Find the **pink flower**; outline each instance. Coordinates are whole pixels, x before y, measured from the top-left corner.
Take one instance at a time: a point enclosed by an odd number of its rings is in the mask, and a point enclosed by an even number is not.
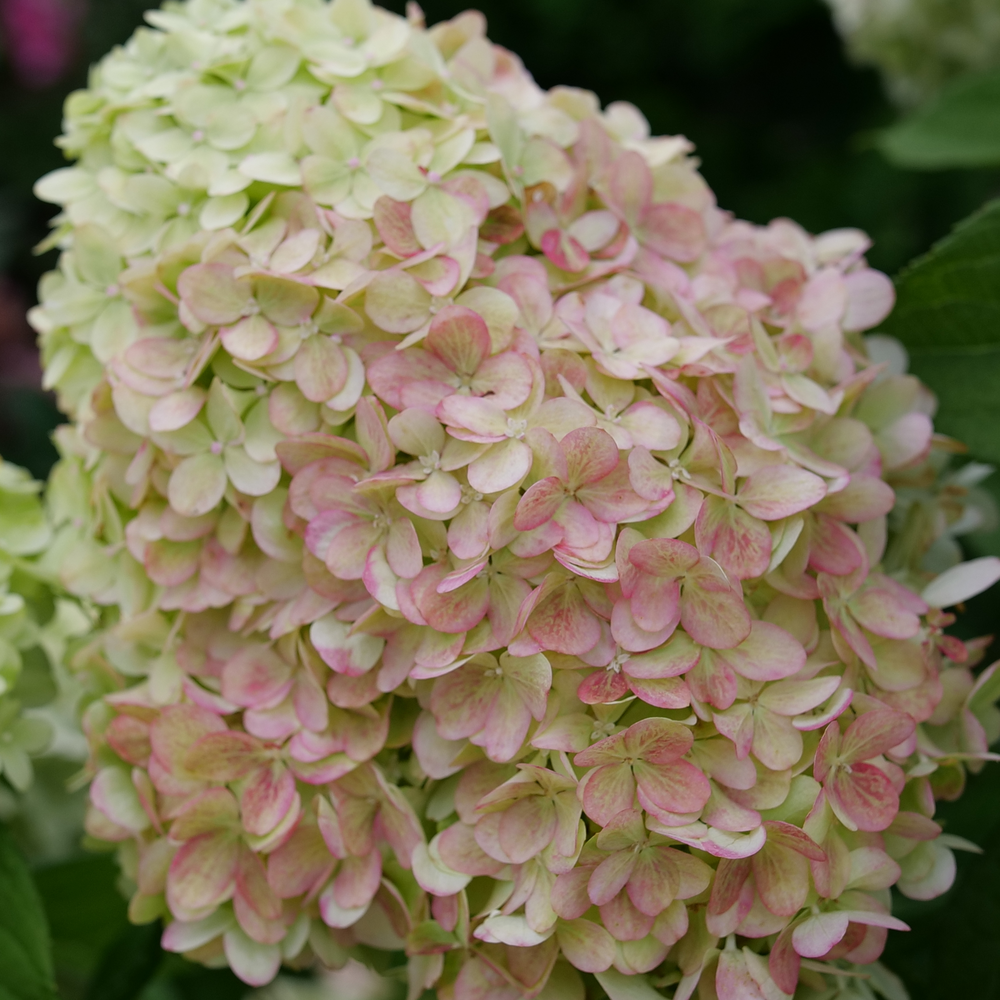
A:
[[[637,723],[625,731],[600,741],[574,758],[575,766],[593,768],[581,782],[583,806],[588,815],[603,826],[621,811],[633,809],[637,795],[640,806],[655,813],[678,814],[698,813],[708,799],[709,791],[707,780],[699,770],[683,759],[693,743],[690,731],[677,723],[655,718]]]
[[[549,473],[530,486],[518,503],[513,522],[518,531],[530,531],[552,522],[553,529],[547,533],[559,559],[576,557],[599,563],[609,556],[613,545],[613,530],[607,527],[635,517],[647,509],[647,502],[631,490],[627,468],[620,460],[617,446],[609,434],[595,427],[572,431],[559,442],[548,431],[538,428],[529,433],[528,438],[534,452],[536,471]]]
[[[814,775],[823,785],[828,802],[839,820],[850,830],[880,831],[889,826],[896,814],[899,802],[898,791],[886,771],[892,764],[883,768],[869,762],[905,742],[912,734],[915,727],[912,719],[902,713],[889,710],[877,709],[858,717],[842,734],[838,722],[831,723],[825,731],[816,752]]]
[[[544,716],[546,695],[551,683],[551,670],[545,656],[515,657],[505,653],[498,659],[489,654],[479,654],[467,663],[435,682],[430,705],[440,733],[445,739],[470,738],[485,749],[490,760],[510,761],[521,748],[533,718],[539,720]]]
[[[623,600],[616,605],[612,628],[617,640],[627,649],[642,651],[661,644],[680,623],[695,641],[714,648],[726,649],[736,646],[750,633],[750,619],[738,590],[717,563],[699,553],[693,545],[673,539],[654,538],[633,543],[619,541],[619,563],[624,565],[621,577]]]

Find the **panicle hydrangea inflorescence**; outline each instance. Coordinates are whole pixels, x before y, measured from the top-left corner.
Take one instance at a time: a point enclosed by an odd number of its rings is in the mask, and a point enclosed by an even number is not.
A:
[[[891,927],[889,887],[927,899],[951,884],[954,845],[933,819],[936,798],[955,796],[998,732],[993,672],[971,673],[982,646],[946,636],[947,608],[993,582],[995,562],[959,563],[954,535],[981,522],[970,488],[979,471],[942,480],[949,442],[932,435],[933,397],[895,364],[892,343],[872,342],[890,361],[875,364],[862,336],[891,310],[892,283],[865,264],[866,237],[847,229],[812,237],[787,219],[756,228],[718,209],[682,138],[652,138],[639,111],[569,87],[540,91],[514,54],[490,44],[475,12],[426,30],[415,5],[405,20],[358,0],[195,0],[167,4],[68,101],[64,148],[78,163],[41,180],[39,195],[62,206],[51,241],[64,251],[34,313],[51,385],[71,418],[52,490],[64,582],[103,610],[99,633],[75,661],[97,694],[85,714],[92,777],[88,834],[119,845],[135,922],[165,919],[164,946],[265,984],[284,963],[340,965],[361,946],[405,953],[410,998],[431,987],[445,1000],[583,997],[583,972],[613,991],[623,975],[722,1000],[772,1000],[878,957]],[[907,502],[890,523],[897,483]]]

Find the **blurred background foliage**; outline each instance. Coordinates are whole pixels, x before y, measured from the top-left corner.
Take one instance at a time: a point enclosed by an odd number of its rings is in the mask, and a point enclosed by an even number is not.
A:
[[[786,215],[814,232],[841,226],[859,226],[874,238],[870,263],[894,276],[986,201],[1000,194],[1000,77],[963,81],[900,124],[876,71],[852,64],[822,0],[480,0],[493,40],[517,52],[543,88],[563,83],[594,90],[604,102],[626,99],[641,107],[656,134],[686,134],[696,145],[705,176],[724,208],[758,224]],[[55,456],[48,436],[60,417],[40,385],[40,371],[24,313],[33,303],[38,277],[54,265],[54,253],[36,257],[31,250],[46,234],[51,209],[32,198],[33,181],[64,162],[54,143],[66,94],[84,85],[88,66],[138,27],[149,0],[0,0],[0,454],[44,478]],[[226,1000],[243,996],[245,988],[226,970],[200,970],[159,952],[157,927],[129,927],[110,856],[87,856],[77,847],[81,794],[63,794],[72,767],[54,759],[9,827],[31,865],[52,936],[59,993],[66,1000]],[[918,1000],[942,997],[1000,999],[1000,768],[993,766],[972,780],[963,798],[940,809],[948,830],[982,845],[985,854],[963,856],[955,888],[933,903],[900,902],[899,912],[914,931],[892,936],[886,958]],[[943,411],[941,421],[975,429],[977,459],[1000,458],[1000,394],[990,373],[1000,373],[1000,312],[981,311],[970,323],[987,331],[960,357],[954,356],[947,326],[952,304],[933,299],[938,257],[905,275],[899,289],[916,308],[936,308],[941,331],[931,351],[918,333],[912,347],[915,371],[934,383],[946,400],[961,399],[965,378],[979,365],[978,394],[959,419]],[[956,630],[965,637],[995,631],[1000,599],[994,592],[971,601]],[[993,261],[976,279],[1000,304],[1000,222],[1000,210],[991,212],[982,236]],[[1000,530],[965,536],[970,556],[1000,551]],[[459,0],[424,0],[428,24],[450,17],[465,8]],[[348,1000],[343,986],[327,981],[311,995]],[[266,994],[274,1000],[292,996],[280,982]],[[966,129],[956,138],[956,115],[966,114]],[[908,327],[899,321],[891,332],[908,340]],[[383,5],[402,13],[403,0],[389,0]],[[391,996],[376,984],[369,996]],[[972,152],[954,155],[964,140]]]

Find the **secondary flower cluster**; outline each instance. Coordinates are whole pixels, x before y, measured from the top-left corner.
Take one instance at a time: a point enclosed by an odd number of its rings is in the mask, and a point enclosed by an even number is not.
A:
[[[75,725],[73,691],[63,663],[68,643],[89,631],[91,622],[76,602],[68,599],[56,584],[54,554],[45,552],[52,539],[51,525],[38,495],[41,487],[26,471],[0,459],[0,773],[15,791],[24,793],[34,780],[31,758],[47,750],[53,744],[54,724],[68,728]],[[57,749],[64,752],[73,745],[56,738]]]
[[[941,87],[962,74],[993,69],[1000,63],[1000,12],[990,0],[826,0],[832,11],[835,25],[847,44],[850,53],[857,61],[879,68],[891,99],[902,105],[913,105],[932,97]]]
[[[95,69],[89,90],[69,98],[64,145],[80,162],[41,180],[39,194],[64,206],[52,239],[65,251],[34,315],[52,385],[72,419],[51,491],[64,581],[103,608],[102,631],[76,661],[96,692],[84,719],[92,747],[90,836],[119,844],[136,922],[165,918],[164,946],[264,984],[281,965],[341,964],[357,945],[406,953],[411,998],[432,987],[447,1000],[583,997],[582,971],[616,997],[626,976],[730,1000],[787,995],[848,963],[874,962],[891,927],[889,887],[926,899],[951,884],[954,845],[933,819],[935,796],[954,796],[997,732],[992,671],[973,676],[978,650],[944,634],[948,608],[1000,576],[992,559],[952,567],[967,487],[939,477],[931,398],[916,379],[872,363],[861,335],[891,309],[892,284],[865,264],[866,237],[848,229],[813,238],[787,220],[756,228],[719,211],[680,138],[652,138],[636,109],[569,88],[541,92],[513,55],[490,44],[475,13],[425,31],[416,8],[405,21],[358,0],[193,0],[147,15],[152,25]],[[888,534],[896,480],[907,489],[907,523]]]

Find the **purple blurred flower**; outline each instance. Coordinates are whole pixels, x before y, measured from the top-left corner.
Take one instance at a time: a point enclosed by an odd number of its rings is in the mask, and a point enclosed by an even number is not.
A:
[[[43,88],[56,83],[71,66],[76,52],[77,30],[84,8],[83,0],[0,0],[0,22],[6,42],[7,53],[19,81],[28,87]]]

